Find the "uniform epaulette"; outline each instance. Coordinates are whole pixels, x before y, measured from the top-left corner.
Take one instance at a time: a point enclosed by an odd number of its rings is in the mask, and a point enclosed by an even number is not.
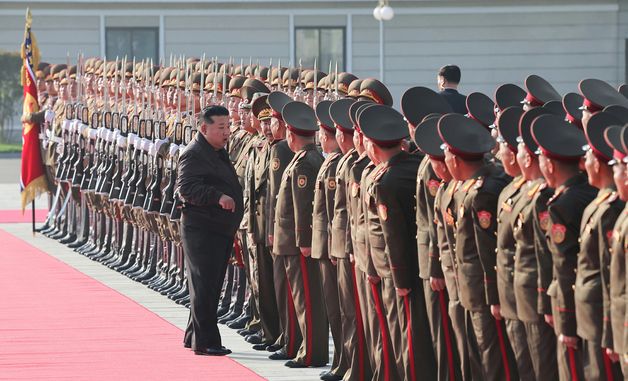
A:
[[[514,184],[514,188],[516,189],[520,189],[523,184],[525,184],[526,180],[523,176],[521,179]]]
[[[378,170],[374,173],[373,178],[373,182],[378,181],[379,181],[382,176],[387,172],[390,167],[391,166],[385,165]]]
[[[608,204],[610,204],[617,200],[618,198],[618,193],[615,191],[611,191],[613,192],[608,193],[607,197],[605,198],[605,202]]]
[[[480,185],[481,188],[482,182],[481,178],[477,178],[479,179],[473,179],[467,180],[467,182],[462,188],[461,187],[462,191],[466,192],[479,181],[481,182]],[[478,189],[478,187],[474,188],[477,189]]]
[[[540,189],[541,189],[542,183],[539,183],[535,185],[528,191],[527,195],[529,198],[533,198]]]

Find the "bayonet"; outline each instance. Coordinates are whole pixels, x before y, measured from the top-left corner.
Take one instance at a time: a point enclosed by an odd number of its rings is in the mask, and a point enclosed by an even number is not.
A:
[[[339,95],[338,91],[339,87],[339,77],[338,66],[338,62],[336,59],[335,72],[335,95],[336,99],[339,99]]]
[[[317,58],[315,58],[314,61],[314,79],[312,95],[312,108],[315,108],[316,104],[318,78],[317,65]]]
[[[199,95],[200,109],[202,110],[205,106],[204,92],[205,74],[205,53],[203,53],[203,55],[201,59],[201,82],[199,91],[200,91]]]

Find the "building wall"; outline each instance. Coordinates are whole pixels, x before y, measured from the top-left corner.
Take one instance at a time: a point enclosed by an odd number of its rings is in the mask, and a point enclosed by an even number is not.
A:
[[[600,78],[615,85],[625,82],[625,46],[628,35],[628,0],[597,1],[590,6],[580,1],[556,0],[549,5],[542,2],[534,4],[511,0],[475,2],[476,6],[466,6],[465,2],[443,1],[438,3],[394,0],[393,4],[397,14],[393,20],[384,23],[385,83],[391,88],[397,106],[402,93],[409,87],[419,85],[434,87],[436,72],[441,65],[452,63],[460,65],[463,72],[461,90],[466,93],[478,91],[491,95],[498,84],[509,82],[521,85],[526,75],[533,73],[546,77],[560,92],[577,91],[578,80],[588,77]],[[170,54],[219,56],[223,60],[232,57],[248,62],[248,57],[267,65],[271,58],[286,65],[293,54],[291,28],[301,26],[347,26],[347,67],[359,77],[379,77],[379,24],[372,16],[371,12],[374,1],[339,3],[315,2],[294,4],[273,2],[266,11],[258,1],[250,6],[232,3],[216,14],[209,4],[178,4],[158,3],[140,9],[128,4],[112,4],[106,10],[95,4],[80,10],[73,9],[69,3],[41,1],[40,6],[33,6],[34,29],[45,61],[65,62],[67,52],[75,60],[76,52],[83,51],[86,56],[102,54],[103,33],[106,26],[163,26],[161,37],[162,56],[167,60]],[[23,10],[16,4],[4,6],[0,0],[0,49],[17,51],[23,35]]]

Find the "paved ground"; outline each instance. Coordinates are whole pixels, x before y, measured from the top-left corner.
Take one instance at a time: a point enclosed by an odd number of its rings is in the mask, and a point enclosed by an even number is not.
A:
[[[30,224],[0,224],[1,228],[85,274],[128,297],[179,328],[183,330],[187,324],[188,310],[184,307],[178,305],[167,298],[124,276],[67,248],[63,245],[42,235],[33,236],[30,229]],[[246,343],[234,330],[220,326],[224,345],[235,351],[232,358],[246,367],[269,380],[319,380],[319,373],[330,368],[302,369],[290,369],[283,366],[283,361],[273,361],[268,359],[269,352],[260,352],[252,350],[250,344]],[[0,210],[14,210],[19,209],[19,188],[14,177],[19,175],[19,159],[0,159]],[[42,196],[37,201],[37,208],[45,208],[47,204],[47,196]],[[330,354],[333,353],[332,343],[330,338]],[[0,329],[10,329],[10,327],[0,327]]]

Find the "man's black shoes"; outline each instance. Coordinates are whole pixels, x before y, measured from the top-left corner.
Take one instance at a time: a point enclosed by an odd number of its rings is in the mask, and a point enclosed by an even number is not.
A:
[[[195,355],[212,356],[224,356],[232,353],[232,351],[228,349],[223,346],[224,347],[216,348],[218,347],[203,348],[194,350]]]

